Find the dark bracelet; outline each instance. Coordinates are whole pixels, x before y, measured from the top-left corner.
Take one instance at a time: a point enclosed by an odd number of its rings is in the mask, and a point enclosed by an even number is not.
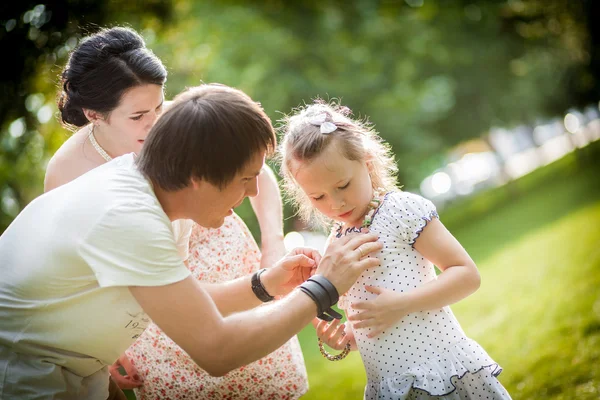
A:
[[[335,311],[331,307],[336,304],[339,298],[339,294],[336,288],[328,279],[321,275],[314,275],[301,284],[299,287],[301,291],[309,296],[317,305],[317,317],[323,320],[330,321],[334,319],[341,319],[342,315]]]
[[[255,272],[252,276],[251,281],[252,289],[257,298],[263,302],[268,302],[273,300],[274,296],[269,295],[262,283],[260,279],[260,275],[267,269],[262,269]]]

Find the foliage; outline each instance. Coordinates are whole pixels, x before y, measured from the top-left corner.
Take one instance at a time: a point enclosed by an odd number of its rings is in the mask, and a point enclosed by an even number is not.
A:
[[[151,0],[140,7],[139,2],[62,0],[41,5],[30,1],[2,4],[0,39],[5,54],[18,55],[3,76],[0,117],[0,230],[4,229],[20,209],[41,192],[45,163],[69,134],[49,115],[53,114],[57,77],[69,51],[81,36],[100,26],[127,24],[143,33],[149,46],[162,58],[169,70],[167,97],[172,97],[187,86],[216,81],[239,87],[261,102],[274,121],[313,97],[339,98],[361,118],[368,117],[393,148],[399,163],[401,184],[414,189],[427,174],[444,163],[444,150],[466,139],[482,135],[491,126],[510,126],[553,114],[598,98],[598,37],[591,22],[598,7],[591,0],[565,1],[518,0],[389,1],[379,0],[344,2],[337,0],[318,0],[249,2],[238,0],[217,1]],[[247,202],[239,211],[244,217],[251,214]],[[250,219],[250,229],[258,236],[257,225]]]
[[[46,162],[67,137],[67,133],[53,117],[56,107],[54,103],[59,75],[69,53],[81,37],[103,26],[111,25],[118,21],[127,24],[139,25],[144,21],[145,26],[159,26],[158,15],[168,22],[170,14],[170,0],[155,0],[147,1],[143,10],[138,10],[134,4],[109,1],[93,1],[61,0],[45,3],[34,1],[4,2],[1,7],[0,20],[0,41],[2,52],[9,59],[0,78],[0,175],[0,232],[4,229],[22,208],[32,199],[41,193]]]

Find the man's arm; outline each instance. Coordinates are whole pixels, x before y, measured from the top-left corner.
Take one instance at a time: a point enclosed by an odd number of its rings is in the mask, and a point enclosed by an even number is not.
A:
[[[153,287],[130,287],[130,291],[151,319],[170,337],[187,352],[199,366],[213,376],[221,376],[233,369],[259,359],[280,347],[314,318],[317,310],[314,302],[308,296],[296,290],[284,299],[256,309],[222,318],[215,305],[207,293],[192,276],[182,281],[165,286]]]
[[[273,266],[261,274],[260,281],[270,296],[282,296],[287,294],[294,288],[310,276],[321,260],[321,256],[316,250],[308,248],[297,248],[290,252]],[[233,313],[248,310],[256,307],[262,303],[253,292],[251,285],[251,274],[234,280],[220,283],[208,283],[200,282],[200,286],[207,291],[222,316],[227,316]]]
[[[208,294],[216,306],[220,314],[224,317],[234,313],[251,309],[256,307],[262,303],[253,292],[251,288],[251,276],[245,276],[237,279],[221,283],[209,283],[199,282],[199,284]]]
[[[317,310],[314,301],[300,290],[295,290],[283,299],[249,311],[234,314],[223,318],[208,294],[193,277],[188,277],[181,281],[159,287],[137,286],[130,287],[130,291],[151,319],[190,355],[198,365],[212,375],[220,376],[235,368],[263,357],[281,346],[315,317]],[[381,248],[374,235],[362,234],[352,237],[346,237],[331,245],[321,261],[317,271],[331,282],[339,293],[346,292],[365,269],[379,265],[378,258],[362,257]],[[283,286],[297,284],[302,277],[295,273]],[[295,270],[293,258],[291,262],[282,262],[280,270]],[[229,293],[233,298],[238,293]]]

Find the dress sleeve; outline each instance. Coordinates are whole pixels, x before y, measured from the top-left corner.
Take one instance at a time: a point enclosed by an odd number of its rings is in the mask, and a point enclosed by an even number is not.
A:
[[[428,222],[435,218],[439,218],[435,205],[431,201],[413,193],[405,192],[392,192],[386,196],[384,213],[388,221],[388,225],[396,225],[393,227],[398,233],[398,239],[403,241],[412,246]]]
[[[101,287],[120,286],[160,286],[184,280],[190,274],[178,252],[170,221],[161,209],[145,204],[134,204],[130,203],[113,207],[105,212],[79,244],[79,254],[92,270]]]

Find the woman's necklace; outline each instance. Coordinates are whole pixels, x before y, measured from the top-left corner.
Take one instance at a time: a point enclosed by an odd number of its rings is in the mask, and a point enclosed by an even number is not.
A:
[[[93,125],[92,123],[88,137],[90,142],[99,155],[107,162],[112,160],[112,158],[98,143],[95,138],[93,129]]]

